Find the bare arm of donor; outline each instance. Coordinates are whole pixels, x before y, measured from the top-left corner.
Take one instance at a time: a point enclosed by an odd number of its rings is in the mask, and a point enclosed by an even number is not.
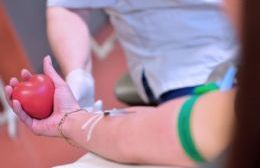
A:
[[[134,111],[137,113],[132,113],[118,117],[105,117],[95,127],[91,140],[87,143],[86,139],[87,131],[81,131],[82,125],[92,116],[85,112],[74,113],[69,116],[63,126],[64,134],[76,143],[90,151],[112,160],[125,163],[140,163],[166,165],[176,165],[191,166],[195,165],[184,152],[179,142],[176,125],[178,113],[183,103],[187,98],[181,98],[164,104],[156,108],[150,107],[133,107],[124,109],[130,111]],[[200,152],[207,160],[211,160],[223,151],[227,146],[231,138],[234,119],[234,109],[233,109],[235,94],[235,90],[227,92],[215,92],[204,95],[195,105],[191,118],[191,131],[196,145]]]
[[[64,121],[61,128],[58,126],[64,115],[70,112],[80,108],[71,91],[66,83],[57,73],[53,67],[50,57],[44,58],[44,73],[50,77],[55,85],[54,106],[52,115],[45,119],[41,120],[33,119],[24,112],[18,100],[11,100],[12,90],[19,82],[16,78],[12,78],[6,87],[5,92],[7,99],[17,115],[35,134],[56,137],[61,137],[58,127],[60,128],[64,135],[78,145],[87,150],[111,160],[123,163],[151,164],[162,165],[171,165],[192,166],[197,165],[185,153],[179,140],[177,128],[177,120],[180,109],[188,97],[184,97],[170,101],[158,107],[134,107],[123,109],[134,113],[113,117],[107,116],[102,118],[95,126],[90,140],[86,137],[89,133],[89,129],[82,129],[82,126],[94,116],[94,115],[83,110],[68,115]],[[232,90],[227,92],[221,92],[217,91],[208,93],[204,95],[198,100],[193,109],[191,116],[191,134],[198,150],[206,160],[212,159],[227,147],[232,136],[232,132],[234,120],[234,103],[236,90]],[[22,80],[27,80],[31,77],[31,73],[27,70],[22,70],[21,74]]]

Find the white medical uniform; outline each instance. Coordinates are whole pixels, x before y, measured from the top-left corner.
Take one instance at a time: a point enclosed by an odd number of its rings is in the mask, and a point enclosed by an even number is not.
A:
[[[142,74],[143,71],[156,98],[158,98],[163,93],[170,90],[197,85],[205,83],[209,75],[217,65],[226,61],[234,57],[237,47],[232,29],[221,7],[223,1],[219,0],[48,0],[48,6],[62,6],[68,8],[104,8],[109,15],[119,40],[126,54],[130,73],[141,97],[147,102],[147,98],[142,83]]]

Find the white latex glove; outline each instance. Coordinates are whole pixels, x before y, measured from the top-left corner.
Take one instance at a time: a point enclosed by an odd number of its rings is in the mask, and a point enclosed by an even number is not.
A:
[[[76,69],[72,71],[66,76],[66,81],[72,91],[72,92],[74,96],[78,102],[81,108],[83,108],[90,112],[102,110],[102,108],[103,104],[101,100],[98,100],[95,104],[94,101],[94,80],[92,74],[82,69]]]

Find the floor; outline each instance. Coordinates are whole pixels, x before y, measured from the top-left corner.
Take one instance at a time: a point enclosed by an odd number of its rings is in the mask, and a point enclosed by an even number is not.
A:
[[[6,126],[0,127],[0,168],[45,168],[53,166],[71,162],[83,155],[85,151],[72,147],[64,142],[62,139],[41,137],[33,135],[23,124],[19,122],[18,127],[18,136],[14,139],[10,139],[7,135]],[[116,43],[114,48],[111,52],[108,57],[101,61],[98,57],[94,57],[94,66],[93,70],[94,76],[96,80],[96,98],[104,101],[105,108],[124,107],[125,105],[119,102],[115,97],[113,91],[114,86],[117,79],[127,71],[122,51],[118,43]],[[110,26],[108,26],[97,36],[97,40],[101,43],[112,30]]]

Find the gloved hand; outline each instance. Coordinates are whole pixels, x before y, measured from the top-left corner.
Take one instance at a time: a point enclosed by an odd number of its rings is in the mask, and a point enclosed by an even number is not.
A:
[[[83,108],[90,112],[92,112],[102,110],[102,108],[103,104],[101,100],[98,100],[98,101],[94,103],[94,80],[92,74],[82,69],[76,69],[72,71],[66,76],[66,81],[72,91],[72,92],[74,96],[78,102],[81,108]]]

